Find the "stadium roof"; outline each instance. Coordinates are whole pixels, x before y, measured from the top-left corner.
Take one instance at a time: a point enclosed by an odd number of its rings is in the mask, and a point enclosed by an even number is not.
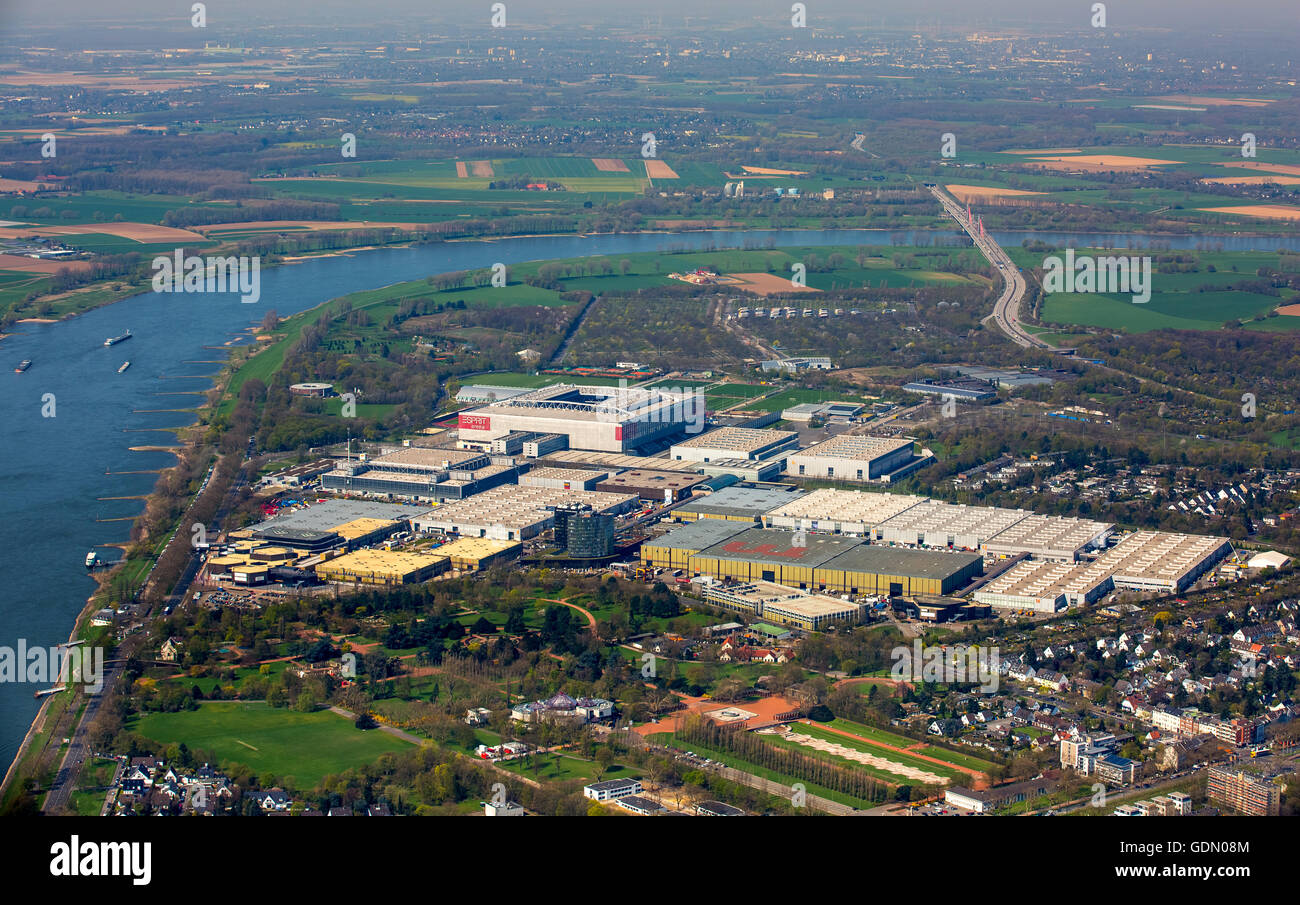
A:
[[[566,420],[617,422],[646,419],[649,415],[668,407],[679,407],[690,394],[657,387],[620,387],[565,384],[561,383],[533,390],[527,393],[488,404],[477,410],[486,413],[517,414]]]

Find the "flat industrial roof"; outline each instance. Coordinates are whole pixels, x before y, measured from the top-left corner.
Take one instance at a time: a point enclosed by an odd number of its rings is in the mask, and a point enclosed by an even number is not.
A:
[[[589,464],[624,469],[641,469],[675,471],[694,474],[701,463],[691,462],[681,462],[665,458],[632,456],[616,453],[570,449],[554,451],[540,458],[544,461],[551,461],[577,465]]]
[[[791,453],[791,457],[812,457],[839,458],[853,460],[873,460],[904,448],[911,449],[914,444],[914,440],[897,438],[842,434],[800,451]]]
[[[821,566],[831,559],[861,544],[860,541],[836,536],[803,533],[803,545],[795,545],[796,532],[773,529],[751,528],[742,533],[700,551],[702,557],[761,564],[773,563],[809,567]]]
[[[1032,514],[987,539],[984,546],[990,550],[1005,550],[1034,553],[1049,551],[1072,552],[1102,539],[1113,530],[1110,524],[1089,520],[1036,514]]]
[[[1057,597],[1063,594],[1084,594],[1110,578],[1110,570],[1097,563],[1052,562],[1027,560],[1018,563],[980,588],[976,595],[991,594],[1031,598]]]
[[[1032,513],[1022,510],[1014,510],[996,507],[970,506],[933,500],[928,500],[881,523],[879,527],[885,531],[914,531],[925,535],[938,534],[978,535],[985,541],[1014,525]]]
[[[701,519],[671,530],[658,538],[645,541],[644,546],[699,551],[751,529],[744,523],[715,519]]]
[[[525,478],[578,481],[589,481],[593,479],[610,477],[609,470],[597,470],[554,467],[547,467],[534,467],[521,477],[521,483]]]
[[[265,533],[270,529],[288,529],[292,531],[308,531],[331,532],[343,525],[361,518],[368,518],[392,521],[406,520],[430,512],[430,507],[377,502],[337,499],[329,499],[300,509],[283,512],[250,528],[257,533]]]
[[[782,505],[768,512],[768,518],[793,518],[815,521],[862,523],[870,527],[926,501],[926,497],[904,494],[879,493],[837,489],[818,489]]]
[[[1138,531],[1124,537],[1113,547],[1101,555],[1096,562],[1107,567],[1118,579],[1123,578],[1168,581],[1178,581],[1216,554],[1229,542],[1226,537],[1192,535],[1153,531]]]
[[[874,546],[859,544],[822,565],[822,569],[828,569],[886,575],[895,575],[921,579],[940,579],[945,578],[982,560],[980,554],[953,552],[954,553]]]
[[[453,468],[466,462],[485,458],[485,454],[479,451],[442,448],[409,447],[396,450],[369,460],[368,464],[377,466],[392,465],[400,465],[433,468]]]
[[[431,552],[449,557],[472,558],[478,559],[509,551],[513,549],[522,549],[522,544],[517,541],[509,541],[484,538],[461,537],[451,542],[440,546]]]
[[[804,491],[793,488],[788,489],[730,486],[699,499],[684,504],[675,511],[683,513],[697,513],[719,515],[751,515],[756,518],[776,507],[787,504],[804,495]]]
[[[704,478],[700,474],[671,471],[653,471],[641,469],[634,469],[609,477],[600,484],[601,488],[607,490],[625,487],[638,489],[653,488],[671,488],[675,490],[682,490],[703,482]]]
[[[709,589],[721,593],[727,593],[747,601],[763,603],[765,608],[772,607],[783,613],[788,613],[810,618],[821,616],[830,616],[858,609],[857,605],[825,594],[807,593],[785,586],[769,582],[754,582],[745,584],[727,586],[723,585],[713,586]]]
[[[302,529],[289,527],[272,526],[253,530],[253,533],[261,540],[272,540],[295,541],[302,543],[312,543],[324,539],[341,537],[333,530],[324,530]]]
[[[428,512],[428,520],[443,521],[450,519],[470,521],[486,517],[499,518],[510,513],[520,513],[532,510],[540,510],[548,517],[550,513],[544,511],[567,505],[590,505],[594,511],[603,512],[636,503],[638,498],[635,494],[613,493],[596,491],[568,490],[536,486],[505,485],[488,490],[461,500],[446,503]]]
[[[439,551],[430,553],[363,549],[319,563],[318,567],[328,572],[344,570],[356,573],[368,572],[394,574],[406,574],[435,564],[448,558]]]
[[[351,540],[368,535],[394,525],[396,522],[392,520],[361,517],[338,526],[335,530],[344,539]]]
[[[790,431],[758,429],[735,427],[722,427],[675,444],[673,447],[719,449],[742,453],[751,453],[773,444],[789,440],[798,436],[796,432]]]

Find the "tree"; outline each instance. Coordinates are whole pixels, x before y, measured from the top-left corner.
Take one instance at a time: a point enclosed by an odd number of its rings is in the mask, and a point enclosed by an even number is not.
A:
[[[747,684],[742,680],[736,677],[730,677],[720,681],[715,688],[714,697],[720,701],[733,702],[741,698],[748,688]]]
[[[616,756],[613,750],[606,745],[599,748],[595,753],[596,778],[599,782],[609,770],[613,763]]]

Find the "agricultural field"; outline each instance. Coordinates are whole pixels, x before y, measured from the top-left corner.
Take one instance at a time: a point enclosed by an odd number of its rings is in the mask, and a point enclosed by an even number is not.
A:
[[[1298,293],[1288,288],[1270,288],[1258,275],[1261,269],[1287,270],[1295,267],[1296,256],[1260,252],[1242,253],[1208,252],[1137,252],[1132,253],[1153,255],[1150,302],[1136,304],[1131,293],[1054,293],[1046,296],[1039,319],[1044,331],[1071,325],[1119,330],[1136,333],[1165,329],[1217,330],[1241,320],[1248,328],[1281,331],[1300,326],[1300,318],[1285,310]],[[1044,257],[1020,248],[1009,251],[1017,264],[1032,268],[1042,268]],[[1098,256],[1128,254],[1114,250],[1078,249],[1075,254]],[[1179,262],[1162,267],[1161,258],[1176,254]]]
[[[1134,334],[1164,329],[1219,330],[1226,323],[1239,320],[1249,320],[1265,315],[1277,307],[1277,299],[1236,292],[1181,293],[1175,292],[1154,292],[1149,303],[1136,305],[1129,295],[1100,293],[1094,294],[1057,294],[1047,298],[1042,317],[1043,322],[1055,324],[1072,324],[1123,330]],[[1284,329],[1292,325],[1283,323],[1275,329]],[[1295,318],[1277,319],[1295,322]]]
[[[491,203],[526,203],[549,207],[580,207],[586,202],[602,202],[640,194],[650,185],[641,160],[605,158],[623,164],[602,167],[589,157],[527,157],[468,160],[385,160],[360,163],[350,162],[314,167],[315,176],[295,175],[262,178],[259,183],[272,187],[278,196],[289,198],[357,202],[389,200],[395,201],[454,202],[476,200]],[[699,164],[673,166],[679,182],[687,179],[702,184],[714,184],[724,178],[718,169]],[[512,185],[526,176],[529,182],[563,186],[563,191],[538,191]],[[492,182],[512,184],[508,187],[491,188]]]

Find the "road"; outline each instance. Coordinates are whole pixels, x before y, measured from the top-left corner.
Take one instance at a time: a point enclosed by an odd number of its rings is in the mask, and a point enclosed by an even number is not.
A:
[[[54,780],[41,807],[46,814],[58,814],[69,808],[72,794],[89,751],[86,742],[86,734],[94,722],[102,701],[117,682],[122,670],[124,662],[115,649],[105,656],[102,692],[86,695],[86,709],[71,731],[69,744]],[[201,564],[199,552],[192,549],[190,561],[167,600],[167,606],[173,606],[183,600]],[[238,491],[247,481],[241,470],[226,491],[216,517],[218,524],[229,513]],[[188,531],[183,530],[189,523],[189,513],[199,498],[196,494],[169,543],[191,543]]]
[[[90,752],[85,739],[86,732],[93,723],[107,691],[112,688],[120,676],[125,661],[115,658],[115,650],[106,655],[103,671],[103,692],[86,694],[86,707],[80,721],[74,729],[68,746],[55,778],[45,798],[42,809],[44,813],[58,815],[71,808],[71,796],[84,763]]]
[[[991,315],[984,320],[992,320],[1012,341],[1025,348],[1037,348],[1049,351],[1059,351],[1056,347],[1027,332],[1021,325],[1019,315],[1021,304],[1027,291],[1027,284],[1024,277],[1001,247],[987,234],[981,237],[978,225],[967,223],[966,210],[950,195],[936,185],[928,187],[945,209],[970,236],[975,245],[992,265],[1003,275],[1004,287]]]

